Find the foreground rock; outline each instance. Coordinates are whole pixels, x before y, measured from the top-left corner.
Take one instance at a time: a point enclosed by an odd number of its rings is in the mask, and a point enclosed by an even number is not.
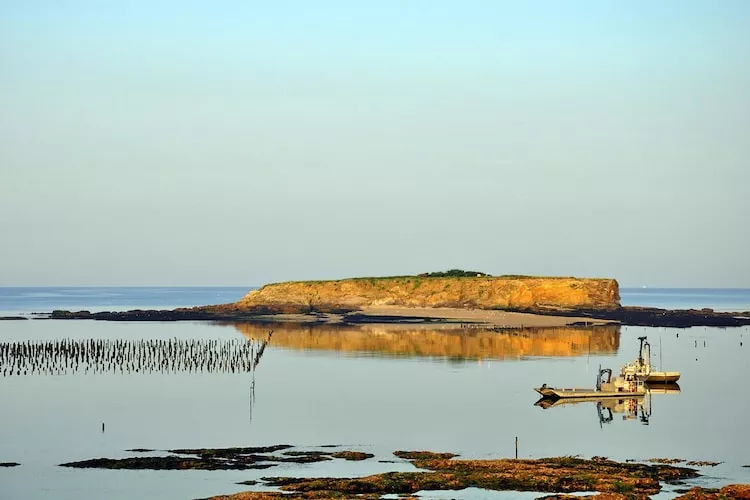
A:
[[[400,450],[393,453],[397,457],[408,460],[438,460],[442,459],[445,460],[454,458],[459,455],[451,453],[442,453],[427,451],[402,451]]]
[[[354,451],[342,451],[331,454],[332,457],[342,459],[349,461],[360,461],[375,457],[374,454]]]
[[[241,455],[271,453],[292,448],[293,445],[281,444],[272,446],[260,447],[241,447],[219,448],[178,449],[166,450],[172,453],[178,454],[197,455],[208,457],[231,457]]]
[[[347,495],[370,494],[412,494],[422,490],[457,490],[471,487],[500,491],[531,491],[557,493],[570,493],[584,491],[593,491],[641,497],[658,493],[661,487],[659,482],[680,480],[697,476],[697,470],[665,465],[625,464],[603,459],[589,460],[567,457],[532,460],[459,460],[438,458],[412,459],[413,465],[427,472],[391,472],[359,478],[304,478],[272,477],[262,478],[268,485],[280,487],[284,491],[299,493],[319,492],[324,498],[335,493]],[[401,452],[402,456],[424,456],[422,452]]]
[[[277,492],[243,492],[232,495],[224,495],[213,497],[209,500],[273,500],[293,498],[305,498],[323,500],[338,500],[345,498],[375,499],[380,498],[379,494],[351,495],[333,492],[327,494],[318,492],[281,493]],[[703,500],[750,499],[750,485],[730,485],[717,490],[695,488],[678,497],[674,500]],[[536,500],[578,500],[583,499],[608,500],[631,500],[639,496],[629,493],[599,493],[595,495],[577,495],[559,494],[540,496]],[[413,499],[422,497],[400,496],[399,499]]]
[[[317,478],[263,477],[264,486],[278,486],[283,492],[247,492],[213,498],[239,500],[291,498],[355,498],[374,499],[386,494],[396,494],[403,498],[424,490],[457,490],[472,488],[499,491],[529,491],[561,494],[546,498],[569,498],[564,494],[595,491],[603,494],[599,499],[645,498],[660,491],[662,482],[676,482],[698,476],[697,470],[661,464],[618,463],[599,456],[588,460],[571,457],[549,458],[533,460],[457,460],[454,454],[425,451],[396,451],[393,455],[411,462],[420,471],[408,472],[389,472],[358,478]],[[252,447],[184,449],[168,450],[175,455],[160,457],[141,457],[118,459],[103,458],[62,464],[67,467],[90,468],[178,470],[190,469],[209,470],[244,470],[270,467],[280,462],[296,462],[303,463],[337,459],[360,460],[372,458],[372,454],[347,450],[290,450],[290,444],[266,447]],[[747,486],[735,486],[720,490],[693,489],[683,498],[698,499],[723,497],[695,495],[723,495],[730,498],[749,498],[742,496],[727,496],[746,494]],[[257,485],[255,479],[237,484]],[[281,455],[268,455],[277,452]]]
[[[272,467],[274,464],[260,463],[268,461],[263,457],[247,455],[233,459],[213,458],[193,458],[173,456],[155,457],[144,457],[117,459],[102,458],[59,464],[63,467],[78,468],[140,470],[241,470],[256,469]]]
[[[167,450],[174,455],[162,456],[134,457],[118,459],[108,458],[100,458],[59,464],[64,467],[81,468],[144,470],[239,470],[262,469],[273,467],[281,463],[310,463],[340,459],[357,461],[372,458],[372,454],[349,450],[335,451],[284,451],[279,455],[269,455],[275,452],[290,449],[292,445],[276,445],[265,447],[249,447],[185,449]],[[140,448],[127,451],[140,452],[154,451],[149,449]]]
[[[379,494],[350,495],[339,493],[329,492],[331,493],[311,492],[288,493],[274,492],[241,492],[230,495],[221,495],[202,500],[268,500],[291,499],[339,500],[346,499],[375,500],[380,498]],[[419,497],[405,496],[399,496],[399,500],[409,500],[407,499],[419,500]]]
[[[686,493],[676,498],[676,500],[714,500],[737,499],[750,500],[750,485],[744,484],[742,485],[730,485],[717,489],[708,489],[697,487],[691,489]]]

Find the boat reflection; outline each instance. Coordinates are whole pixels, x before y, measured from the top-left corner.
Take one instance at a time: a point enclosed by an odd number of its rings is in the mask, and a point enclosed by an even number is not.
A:
[[[637,420],[644,425],[649,425],[652,412],[652,395],[657,394],[679,394],[681,390],[678,384],[647,384],[645,394],[637,396],[619,399],[610,397],[600,398],[593,397],[589,398],[581,398],[557,399],[541,398],[533,404],[547,410],[556,407],[592,403],[596,408],[600,427],[613,421],[615,414],[622,414],[622,420]]]
[[[387,357],[399,356],[418,357],[436,357],[461,360],[504,359],[517,359],[525,357],[561,357],[616,354],[619,346],[620,327],[615,325],[584,327],[511,329],[499,330],[472,328],[461,328],[456,325],[381,325],[369,324],[356,326],[328,324],[275,323],[271,326],[260,323],[236,323],[231,324],[248,339],[263,339],[271,327],[274,331],[273,346],[291,349],[336,351]]]

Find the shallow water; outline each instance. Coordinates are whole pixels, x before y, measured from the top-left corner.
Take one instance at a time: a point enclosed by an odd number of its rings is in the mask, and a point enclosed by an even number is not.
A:
[[[18,461],[23,466],[0,470],[0,499],[149,498],[184,499],[245,490],[234,482],[270,475],[362,475],[388,470],[413,470],[407,462],[380,464],[399,448],[457,452],[466,457],[489,458],[513,457],[515,436],[519,437],[519,457],[604,455],[617,460],[668,457],[724,461],[719,467],[702,469],[705,476],[692,483],[712,486],[750,481],[749,439],[745,423],[749,405],[741,385],[750,377],[749,329],[691,328],[686,330],[626,327],[493,332],[447,327],[426,330],[407,326],[346,328],[187,323],[127,323],[33,320],[0,322],[0,342],[104,339],[128,341],[219,341],[223,343],[266,338],[270,327],[276,330],[255,371],[235,373],[220,370],[200,373],[180,369],[142,373],[110,371],[54,375],[0,376],[2,423],[0,427],[0,461]],[[248,446],[273,445],[281,442],[308,448],[329,444],[376,453],[377,458],[357,463],[338,461],[304,465],[288,464],[262,471],[124,471],[66,469],[56,464],[89,458],[134,456],[125,449]],[[627,417],[628,404],[618,405],[608,423],[609,411],[588,403],[544,409],[534,405],[538,396],[531,388],[540,385],[593,386],[599,364],[616,369],[636,356],[640,335],[647,335],[653,346],[653,361],[665,369],[682,371],[680,394],[654,394],[634,410],[649,413],[648,425]],[[185,294],[204,300],[206,293],[181,289],[174,295],[127,299],[159,308],[159,303],[191,305]],[[57,296],[46,302],[0,301],[0,311],[50,310],[57,307]],[[535,494],[481,492],[481,498],[533,498]],[[437,498],[477,498],[477,490],[428,496]],[[84,307],[101,299],[67,297],[62,302]],[[111,308],[128,308],[126,304],[113,303]]]
[[[388,327],[369,326],[366,330],[293,328],[279,328],[254,373],[191,373],[35,375],[0,377],[4,425],[0,427],[0,461],[19,461],[22,467],[0,470],[0,498],[81,498],[99,492],[108,498],[152,497],[191,498],[242,490],[233,482],[269,475],[339,475],[366,474],[395,467],[375,460],[391,458],[395,449],[425,449],[456,452],[468,458],[513,457],[515,436],[519,437],[519,456],[602,455],[615,459],[670,457],[724,461],[723,465],[707,469],[704,483],[750,482],[746,450],[750,444],[744,424],[749,405],[734,382],[750,377],[749,346],[741,345],[750,333],[748,329],[695,328],[686,330],[636,328],[522,332],[484,332],[462,329],[390,331]],[[360,463],[291,464],[263,471],[107,471],[64,469],[55,464],[88,458],[128,456],[125,449],[272,445],[283,442],[308,448],[331,443],[376,453],[376,459]],[[603,424],[593,403],[543,409],[533,405],[538,398],[532,387],[542,384],[592,386],[599,365],[616,368],[636,355],[639,335],[648,335],[654,346],[653,360],[658,364],[660,343],[664,368],[682,370],[680,394],[655,394],[651,396],[649,424],[623,419],[624,413],[613,413],[613,421]],[[124,323],[34,320],[2,324],[2,341],[9,342],[30,339],[240,339],[266,335],[266,327],[196,323]],[[397,349],[388,339],[394,335],[409,338]],[[410,465],[401,463],[397,468],[409,471]]]
[[[227,303],[237,301],[251,289],[250,287],[0,287],[0,315],[25,314],[36,312],[50,312],[55,309],[101,311],[116,311],[136,309],[169,309],[202,305]]]
[[[640,306],[673,309],[694,309],[711,308],[717,311],[730,312],[750,311],[750,289],[735,288],[725,289],[685,288],[620,288],[621,304],[625,306]]]

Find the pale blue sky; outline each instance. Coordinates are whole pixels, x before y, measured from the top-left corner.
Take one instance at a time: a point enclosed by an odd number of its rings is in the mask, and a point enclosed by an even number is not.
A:
[[[414,273],[458,267],[488,272],[616,277],[623,285],[750,287],[750,172],[750,1],[372,1],[187,2],[179,1],[20,1],[0,2],[0,285],[259,285],[268,281]]]

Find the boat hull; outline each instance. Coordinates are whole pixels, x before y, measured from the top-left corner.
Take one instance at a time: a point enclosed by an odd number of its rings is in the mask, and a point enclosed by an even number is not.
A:
[[[680,372],[669,372],[651,371],[647,376],[642,379],[648,383],[673,383],[677,382],[680,378]]]
[[[578,388],[570,389],[561,389],[549,387],[534,388],[543,398],[552,399],[577,399],[592,398],[596,399],[607,398],[627,398],[643,396],[646,391],[640,388],[635,391],[605,391],[607,390],[598,391],[595,389],[582,389]]]

